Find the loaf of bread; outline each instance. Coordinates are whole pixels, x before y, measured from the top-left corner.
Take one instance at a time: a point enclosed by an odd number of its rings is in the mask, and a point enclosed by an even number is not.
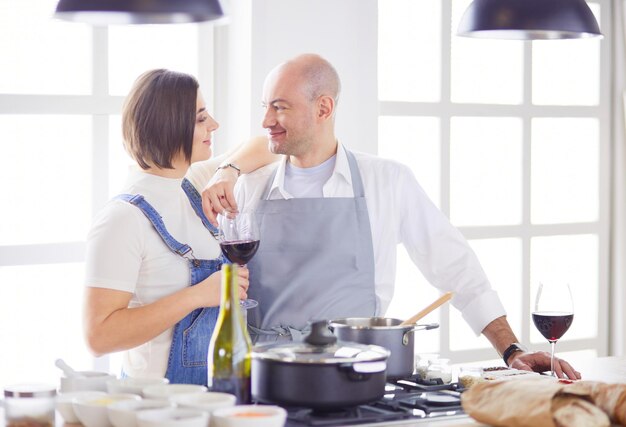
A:
[[[492,426],[521,427],[579,427],[610,427],[609,416],[598,406],[593,401],[591,395],[593,388],[589,385],[575,387],[561,383],[551,378],[536,376],[507,381],[490,381],[477,384],[462,394],[462,404],[466,413],[478,421]]]
[[[585,381],[581,381],[572,385],[579,388],[587,387],[590,390],[588,392],[594,404],[600,408],[609,416],[613,423],[626,426],[626,384],[611,384],[599,382]]]

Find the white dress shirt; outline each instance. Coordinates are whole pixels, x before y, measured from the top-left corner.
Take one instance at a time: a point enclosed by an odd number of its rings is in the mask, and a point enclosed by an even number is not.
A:
[[[354,152],[362,177],[371,228],[375,265],[375,288],[381,315],[385,313],[393,296],[396,272],[397,244],[403,244],[411,258],[427,280],[443,292],[451,291],[455,292],[452,302],[477,335],[495,318],[505,315],[505,310],[496,292],[491,286],[476,256],[460,232],[450,224],[449,220],[430,200],[408,167],[398,162],[363,153]],[[273,172],[278,169],[270,188],[269,199],[288,199],[293,198],[284,187],[287,158],[242,177],[235,188],[239,209],[254,209],[258,201],[263,196]],[[352,182],[345,149],[339,144],[333,173],[323,187],[324,197],[353,197]],[[424,301],[415,301],[416,308],[422,308]]]

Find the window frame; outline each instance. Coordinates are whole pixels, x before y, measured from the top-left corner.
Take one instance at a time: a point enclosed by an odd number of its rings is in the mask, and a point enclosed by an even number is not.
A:
[[[90,205],[90,220],[105,204],[109,199],[109,145],[113,141],[109,134],[109,122],[111,116],[120,114],[125,96],[109,95],[109,59],[108,27],[91,27],[92,35],[92,84],[91,93],[86,95],[39,94],[12,94],[0,93],[0,115],[84,115],[92,117],[92,128],[90,144],[91,154],[91,199],[84,201]],[[0,267],[23,265],[82,263],[85,259],[86,242],[84,240],[43,244],[11,245],[0,245]],[[215,110],[214,64],[215,45],[214,26],[210,23],[199,23],[198,28],[198,63],[197,78],[202,88],[209,112]],[[102,371],[113,371],[119,367],[118,353],[92,359],[91,369]],[[50,209],[62,209],[62,206],[51,206]],[[57,306],[62,306],[61,294]],[[77,336],[76,340],[83,340],[83,336]],[[16,335],[21,332],[16,328]]]
[[[611,96],[612,12],[613,6],[610,0],[588,0],[601,6],[600,22],[604,38],[600,45],[600,98],[597,106],[557,106],[532,104],[532,47],[534,42],[525,42],[523,50],[524,77],[523,101],[517,105],[455,103],[451,101],[451,81],[452,3],[447,1],[441,1],[441,42],[443,53],[441,57],[441,96],[439,102],[404,102],[379,100],[379,117],[436,117],[440,124],[440,200],[435,201],[443,212],[450,217],[450,123],[452,117],[518,117],[523,121],[522,210],[522,220],[519,225],[457,226],[467,240],[497,238],[519,238],[522,242],[522,269],[521,330],[514,330],[521,342],[530,343],[531,319],[530,250],[531,238],[540,236],[591,234],[598,236],[599,251],[598,278],[599,289],[598,316],[598,333],[595,337],[584,339],[568,339],[559,343],[559,353],[591,349],[595,350],[598,356],[607,356],[609,348],[609,311],[602,308],[608,306],[610,273],[611,169],[611,150],[612,100]],[[530,224],[531,149],[531,119],[543,117],[585,117],[596,118],[599,123],[599,216],[597,221],[581,223],[545,224]],[[440,327],[439,352],[443,356],[459,362],[493,359],[494,355],[492,348],[480,348],[468,350],[450,350],[450,305],[443,305],[440,310]]]

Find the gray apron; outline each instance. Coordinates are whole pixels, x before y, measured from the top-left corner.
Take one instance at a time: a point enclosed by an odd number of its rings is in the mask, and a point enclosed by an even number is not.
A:
[[[354,198],[300,198],[269,200],[270,189],[276,173],[270,179],[256,211],[260,229],[261,241],[257,254],[247,265],[250,271],[249,297],[258,301],[260,306],[248,312],[249,329],[254,342],[284,340],[289,338],[299,340],[309,321],[323,319],[327,320],[344,317],[368,317],[376,315],[378,306],[375,293],[374,260],[370,226],[363,185],[356,160],[353,154],[346,150],[353,184]]]

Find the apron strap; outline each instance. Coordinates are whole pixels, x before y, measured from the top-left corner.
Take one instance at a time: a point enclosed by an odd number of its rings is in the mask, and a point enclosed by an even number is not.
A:
[[[135,206],[141,210],[151,223],[166,245],[174,252],[180,256],[188,260],[195,260],[192,249],[189,245],[178,242],[167,230],[160,214],[146,201],[142,195],[121,194],[113,198],[127,202]]]
[[[349,150],[345,149],[346,154],[348,161],[350,169],[353,187],[354,198],[360,197],[364,197],[364,188],[361,175],[357,163],[356,158],[353,153]]]
[[[295,328],[288,326],[275,326],[270,329],[262,329],[248,324],[248,329],[256,335],[263,336],[271,336],[290,337],[294,341],[302,341],[303,337],[310,332],[310,324],[301,329]]]

